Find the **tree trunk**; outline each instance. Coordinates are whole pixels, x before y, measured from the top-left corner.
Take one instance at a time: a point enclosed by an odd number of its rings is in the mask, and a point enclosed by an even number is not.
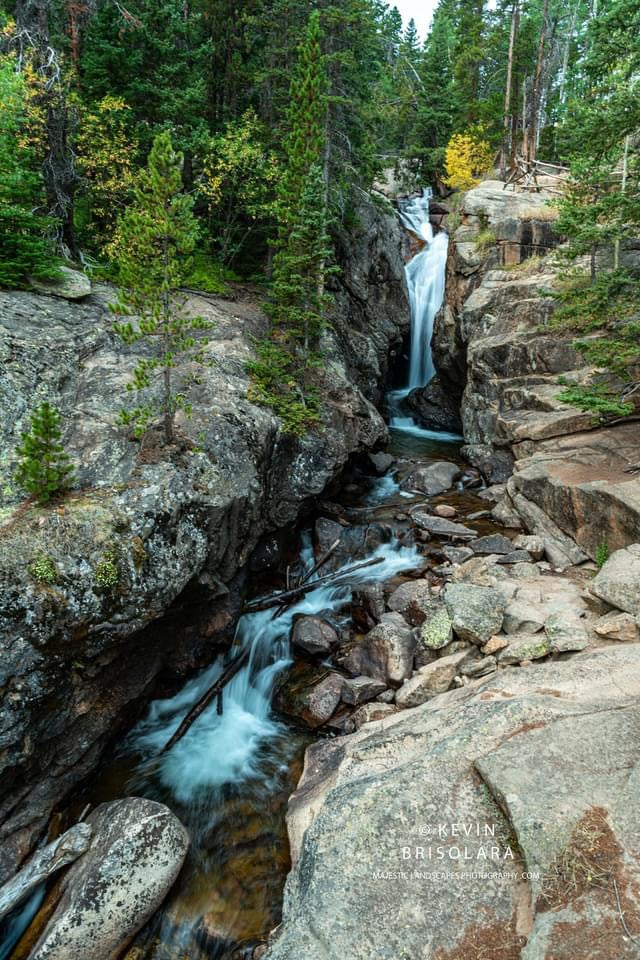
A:
[[[540,104],[541,85],[545,62],[545,51],[548,27],[548,14],[549,0],[544,0],[542,15],[542,22],[535,73],[533,82],[530,109],[530,121],[527,142],[528,147],[525,159],[532,163],[536,157],[536,148],[538,140],[538,127]]]
[[[628,173],[628,161],[630,141],[630,135],[626,135],[624,143],[623,164],[621,187],[621,194],[624,196],[626,192]],[[614,245],[614,269],[618,271],[620,264],[620,238],[616,237]]]
[[[46,152],[42,167],[49,212],[59,223],[57,231],[57,242],[63,253],[74,257],[78,255],[73,222],[73,196],[79,180],[75,170],[74,154],[70,143],[73,126],[73,116],[68,104],[62,81],[60,60],[57,51],[50,45],[48,18],[50,6],[49,0],[16,0],[16,18],[20,59],[22,64],[24,50],[31,49],[34,66],[44,81],[44,92],[40,100],[45,114]]]
[[[512,125],[510,113],[513,81],[513,67],[515,46],[519,23],[519,0],[514,0],[512,12],[505,93],[503,128],[503,143],[501,152],[500,171],[502,179],[506,178],[507,157],[509,153],[509,142]]]
[[[170,353],[170,313],[171,309],[170,296],[168,288],[168,274],[169,270],[168,253],[168,238],[165,237],[163,243],[164,274],[165,288],[162,299],[163,305],[163,338],[164,358],[163,383],[164,429],[165,443],[169,446],[173,441],[173,430],[174,412],[172,408]]]

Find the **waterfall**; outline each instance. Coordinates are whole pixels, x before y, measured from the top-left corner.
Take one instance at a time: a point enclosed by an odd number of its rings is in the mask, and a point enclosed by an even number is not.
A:
[[[446,232],[441,231],[434,235],[429,216],[432,191],[427,187],[420,196],[399,202],[398,206],[400,221],[405,228],[424,241],[424,247],[407,264],[405,268],[411,313],[411,335],[408,379],[405,388],[387,393],[387,405],[391,427],[419,440],[457,441],[461,439],[457,434],[422,429],[404,409],[404,402],[408,394],[414,389],[426,386],[435,374],[431,343],[435,318],[444,300],[448,239]]]
[[[444,298],[448,237],[443,230],[434,236],[429,217],[431,190],[424,190],[422,196],[400,203],[399,212],[402,224],[425,242],[425,246],[405,267],[411,312],[411,339],[409,373],[407,391],[426,385],[435,374],[431,345],[435,317],[441,306]]]

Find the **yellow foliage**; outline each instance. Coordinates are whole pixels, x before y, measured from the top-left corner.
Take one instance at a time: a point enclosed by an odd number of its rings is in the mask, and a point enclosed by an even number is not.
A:
[[[481,178],[491,167],[494,153],[489,143],[483,137],[483,127],[474,127],[460,134],[454,134],[447,145],[445,156],[445,167],[446,175],[443,181],[453,189],[467,190],[479,183]]]
[[[76,142],[76,149],[79,169],[89,185],[91,212],[100,236],[102,249],[106,249],[111,239],[118,217],[130,198],[135,178],[135,161],[139,145],[129,132],[128,116],[129,110],[127,103],[119,97],[106,96],[93,107],[82,110]]]
[[[209,152],[203,164],[202,191],[207,198],[211,209],[224,205],[229,196],[253,218],[260,216],[273,195],[278,173],[277,158],[266,150],[262,142],[264,132],[254,110],[248,109],[239,120],[229,124],[225,132],[211,140]]]

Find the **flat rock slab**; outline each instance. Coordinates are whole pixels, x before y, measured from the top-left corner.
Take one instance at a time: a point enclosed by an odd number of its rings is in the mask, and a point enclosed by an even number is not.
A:
[[[508,554],[512,553],[514,549],[512,541],[508,538],[500,534],[493,534],[475,539],[469,542],[468,546],[476,555]]]
[[[450,539],[467,540],[472,540],[477,537],[477,532],[466,526],[446,519],[430,515],[422,512],[416,511],[411,514],[412,519],[417,526],[433,535],[435,537],[441,537]]]
[[[290,802],[288,820],[295,866],[287,881],[280,933],[265,955],[268,960],[436,960],[506,956],[528,960],[556,957],[566,960],[634,960],[637,947],[624,937],[610,885],[591,886],[592,906],[577,917],[585,896],[570,894],[564,907],[556,902],[547,910],[535,895],[561,855],[571,848],[573,831],[592,807],[602,807],[615,839],[624,852],[624,869],[616,873],[629,919],[639,916],[638,813],[640,798],[640,645],[624,644],[567,660],[534,664],[526,670],[508,669],[366,726],[352,736],[313,745],[307,752],[303,779]],[[517,843],[524,853],[523,866],[509,856]],[[537,879],[522,881],[521,869],[539,874]],[[611,939],[607,949],[593,950],[605,936]]]
[[[88,818],[93,834],[89,851],[69,869],[62,882],[63,894],[58,906],[31,955],[29,960],[114,960],[133,936],[147,921],[158,908],[173,884],[183,864],[189,845],[188,833],[178,819],[166,806],[146,799],[132,797],[99,806]]]

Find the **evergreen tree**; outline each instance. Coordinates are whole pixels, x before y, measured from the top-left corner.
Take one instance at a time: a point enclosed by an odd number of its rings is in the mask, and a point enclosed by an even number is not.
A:
[[[328,89],[326,65],[321,46],[320,16],[316,10],[310,17],[306,36],[300,51],[299,60],[290,88],[290,103],[286,119],[288,131],[284,143],[286,161],[283,175],[278,192],[278,218],[281,243],[285,244],[292,224],[297,216],[310,169],[317,164],[322,165],[326,146],[326,131],[328,100]]]
[[[201,318],[188,317],[183,313],[184,301],[177,292],[191,269],[190,256],[196,244],[198,226],[192,210],[194,200],[182,192],[182,155],[174,151],[169,131],[164,131],[155,138],[146,169],[141,174],[134,201],[122,219],[115,244],[119,274],[120,295],[112,310],[122,316],[135,317],[134,321],[115,324],[115,330],[127,345],[143,340],[150,346],[152,355],[138,360],[128,390],[148,394],[156,377],[161,381],[160,400],[152,398],[121,414],[121,422],[134,424],[137,435],[142,435],[155,415],[162,415],[165,443],[173,442],[175,414],[178,409],[191,410],[183,392],[175,392],[174,383],[176,372],[184,381],[185,367],[191,363],[202,363],[206,335],[195,338],[194,333],[208,330],[210,324]]]
[[[259,345],[257,361],[249,366],[253,376],[252,398],[272,406],[281,417],[287,432],[300,433],[317,419],[317,409],[307,381],[324,323],[323,313],[327,298],[324,291],[327,266],[331,251],[327,228],[328,205],[326,156],[327,82],[325,60],[321,51],[319,14],[315,11],[310,18],[296,71],[291,84],[288,118],[289,131],[285,139],[285,171],[279,186],[277,202],[278,229],[271,295],[264,309],[273,321],[269,341]]]
[[[45,400],[32,414],[30,431],[22,433],[22,442],[16,450],[20,458],[15,475],[16,482],[23,489],[35,497],[39,503],[44,504],[57,495],[64,493],[73,483],[73,469],[61,440],[60,413]]]
[[[44,279],[55,279],[58,273],[52,244],[46,235],[52,221],[36,211],[44,199],[42,182],[34,167],[32,154],[22,143],[22,131],[25,123],[24,78],[16,73],[11,58],[3,58],[0,62],[0,251],[0,287],[18,287],[24,285],[28,274]]]

